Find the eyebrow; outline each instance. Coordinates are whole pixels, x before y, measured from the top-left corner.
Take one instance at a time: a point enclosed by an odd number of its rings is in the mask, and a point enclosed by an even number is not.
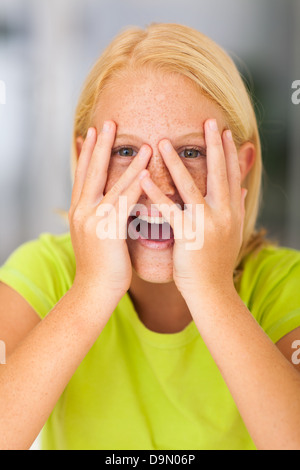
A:
[[[204,133],[202,132],[194,132],[192,133],[191,133],[180,136],[172,140],[180,140],[188,138],[204,138]],[[143,139],[139,139],[138,136],[131,134],[119,134],[116,136],[116,140],[119,139],[125,138],[133,140],[141,140]]]

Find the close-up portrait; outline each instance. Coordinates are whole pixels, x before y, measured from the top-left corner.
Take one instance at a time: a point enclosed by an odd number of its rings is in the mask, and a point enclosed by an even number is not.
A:
[[[300,1],[294,0],[1,0],[0,11],[0,450],[102,450],[102,464],[139,465],[200,464],[200,450],[300,450],[300,53]]]

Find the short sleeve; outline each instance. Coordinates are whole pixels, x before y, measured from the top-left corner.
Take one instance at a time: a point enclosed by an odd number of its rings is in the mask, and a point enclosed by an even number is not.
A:
[[[32,307],[41,318],[44,318],[60,299],[69,289],[74,281],[75,269],[75,261],[69,234],[55,235],[44,233],[38,239],[26,242],[17,248],[0,268],[0,281],[6,284],[18,292]]]
[[[274,343],[278,342],[282,337],[300,326],[300,252],[296,250],[271,246],[262,250],[255,256],[249,258],[245,264],[241,284],[240,295],[251,312],[266,333]]]

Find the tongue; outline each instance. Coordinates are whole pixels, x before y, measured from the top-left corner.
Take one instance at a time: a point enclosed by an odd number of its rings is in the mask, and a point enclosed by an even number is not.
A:
[[[162,240],[166,240],[172,238],[173,238],[173,230],[171,226],[167,223],[159,224],[152,223],[154,224],[149,223],[145,221],[140,221],[140,233],[143,237],[148,239],[161,241]]]

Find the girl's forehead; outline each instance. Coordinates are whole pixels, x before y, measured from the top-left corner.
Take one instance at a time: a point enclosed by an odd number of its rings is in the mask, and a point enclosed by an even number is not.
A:
[[[135,126],[148,126],[161,128],[161,126],[184,126],[182,125],[199,126],[205,120],[211,117],[216,117],[221,124],[224,119],[222,111],[214,102],[203,95],[190,80],[183,76],[179,75],[165,75],[163,80],[161,76],[153,75],[145,76],[129,76],[121,80],[115,81],[111,86],[107,87],[101,95],[98,104],[97,118],[101,120],[110,119],[123,123],[127,122]]]

